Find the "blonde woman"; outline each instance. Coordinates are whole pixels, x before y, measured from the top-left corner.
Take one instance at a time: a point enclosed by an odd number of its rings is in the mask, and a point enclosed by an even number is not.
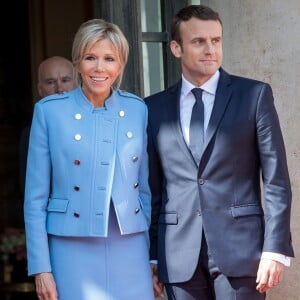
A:
[[[123,34],[116,25],[100,19],[93,19],[82,24],[74,38],[72,53],[73,64],[79,75],[80,86],[73,91],[44,98],[35,105],[31,131],[26,181],[25,204],[25,216],[28,256],[28,274],[35,277],[37,294],[40,299],[85,300],[132,300],[137,299],[154,300],[148,254],[148,238],[147,234],[150,220],[150,193],[148,183],[148,161],[146,147],[147,107],[139,97],[119,89],[128,55],[128,44]]]

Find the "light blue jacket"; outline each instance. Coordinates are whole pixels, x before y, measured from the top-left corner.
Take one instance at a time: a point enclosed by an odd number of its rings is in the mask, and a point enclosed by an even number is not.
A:
[[[150,217],[150,193],[148,183],[148,166],[146,129],[147,125],[147,108],[143,101],[135,95],[118,90],[113,92],[110,98],[106,100],[104,108],[95,108],[86,98],[82,92],[81,87],[61,95],[53,95],[40,100],[35,106],[30,135],[26,177],[25,200],[24,210],[28,258],[28,273],[51,272],[48,244],[48,234],[63,236],[85,236],[106,237],[108,230],[108,219],[110,200],[113,200],[120,229],[122,234],[129,234],[148,230]]]

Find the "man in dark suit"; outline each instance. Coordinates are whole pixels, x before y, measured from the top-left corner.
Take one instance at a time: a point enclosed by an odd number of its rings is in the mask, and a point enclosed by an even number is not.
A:
[[[208,7],[200,5],[191,5],[180,10],[175,17],[171,26],[171,52],[181,61],[182,77],[176,85],[145,99],[149,109],[149,145],[150,184],[152,191],[152,222],[150,230],[150,251],[156,296],[162,296],[165,286],[169,300],[211,300],[256,300],[265,299],[265,292],[279,283],[282,279],[284,267],[289,265],[293,253],[290,230],[291,191],[284,144],[277,114],[274,105],[271,87],[267,83],[231,75],[222,69],[222,23],[218,13]],[[204,112],[193,113],[195,100],[204,106]],[[199,130],[199,141],[195,143],[198,136],[194,136],[194,125],[202,123]],[[202,121],[194,117],[202,113]]]

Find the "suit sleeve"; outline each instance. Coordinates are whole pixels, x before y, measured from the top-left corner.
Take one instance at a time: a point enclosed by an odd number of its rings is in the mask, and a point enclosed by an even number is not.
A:
[[[290,216],[292,196],[286,156],[285,148],[282,134],[277,113],[274,104],[273,94],[270,86],[266,83],[263,87],[259,96],[256,116],[257,118],[257,139],[262,171],[263,188],[265,219],[265,234],[264,239],[263,252],[270,252],[279,253],[288,256],[294,256],[291,243],[290,222]]]
[[[163,181],[163,177],[160,162],[159,157],[155,148],[152,136],[151,120],[149,118],[148,129],[148,144],[149,166],[149,182],[152,195],[151,201],[152,211],[151,215],[150,236],[150,260],[157,260],[158,228],[158,224],[161,206],[162,198]]]

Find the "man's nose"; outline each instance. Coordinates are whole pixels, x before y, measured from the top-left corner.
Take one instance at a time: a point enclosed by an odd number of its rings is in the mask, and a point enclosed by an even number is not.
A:
[[[64,90],[62,84],[59,82],[57,82],[55,86],[56,93],[61,94],[65,91]]]
[[[207,42],[206,44],[205,51],[207,53],[213,53],[214,51],[214,46],[211,42]]]

